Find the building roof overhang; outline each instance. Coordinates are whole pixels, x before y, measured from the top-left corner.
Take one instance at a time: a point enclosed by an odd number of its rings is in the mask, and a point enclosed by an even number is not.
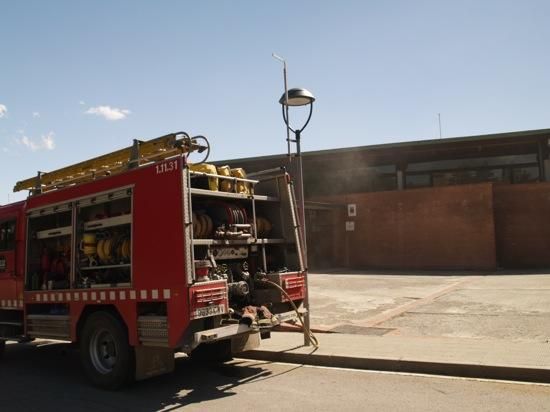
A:
[[[339,163],[353,161],[362,161],[373,166],[387,164],[393,164],[419,162],[433,160],[496,156],[515,155],[538,152],[541,146],[547,150],[550,139],[550,129],[531,130],[482,135],[390,143],[340,148],[303,152],[304,167],[327,163],[327,161]],[[279,164],[288,157],[285,153],[276,155],[263,156],[217,161],[215,163],[239,164],[246,168],[247,164],[254,165],[259,162],[263,165],[272,165]]]

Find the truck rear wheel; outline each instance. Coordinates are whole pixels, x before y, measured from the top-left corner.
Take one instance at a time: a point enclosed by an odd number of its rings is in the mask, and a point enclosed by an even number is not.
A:
[[[93,313],[86,321],[80,338],[80,352],[82,364],[87,375],[94,385],[106,389],[114,390],[129,382],[134,377],[135,359],[133,348],[129,345],[126,329],[122,322],[110,313],[102,311]]]

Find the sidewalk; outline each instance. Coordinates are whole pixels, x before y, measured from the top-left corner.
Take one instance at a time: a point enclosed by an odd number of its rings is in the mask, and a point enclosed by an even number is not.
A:
[[[514,380],[533,381],[550,383],[550,274],[498,272],[492,273],[465,273],[449,271],[433,272],[364,272],[313,274],[309,275],[311,314],[311,326],[320,342],[319,350],[302,347],[303,335],[298,332],[275,332],[270,339],[262,342],[260,349],[246,354],[248,358],[339,367]]]
[[[335,333],[316,333],[320,344],[319,348],[303,347],[303,334],[295,332],[273,332],[271,338],[263,341],[259,349],[245,352],[237,356],[241,358],[332,367],[457,376],[466,377],[550,383],[550,343],[507,342],[499,340],[493,340],[410,337],[352,335]]]

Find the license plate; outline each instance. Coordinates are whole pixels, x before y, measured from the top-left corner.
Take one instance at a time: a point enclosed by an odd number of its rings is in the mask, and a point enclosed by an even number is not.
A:
[[[214,305],[206,307],[203,307],[195,309],[192,313],[192,318],[196,319],[206,317],[213,316],[225,313],[225,305],[221,304],[219,305]]]

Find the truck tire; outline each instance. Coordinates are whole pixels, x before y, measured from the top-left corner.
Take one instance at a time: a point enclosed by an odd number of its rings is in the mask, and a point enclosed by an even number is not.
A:
[[[231,340],[223,340],[218,342],[207,344],[202,344],[200,345],[190,353],[190,356],[193,361],[204,363],[221,363],[229,361],[233,359],[231,348]]]
[[[80,340],[80,354],[83,367],[87,376],[95,386],[105,389],[114,390],[133,380],[135,368],[135,356],[133,348],[129,345],[126,329],[122,322],[109,312],[101,311],[91,314],[84,325]]]

